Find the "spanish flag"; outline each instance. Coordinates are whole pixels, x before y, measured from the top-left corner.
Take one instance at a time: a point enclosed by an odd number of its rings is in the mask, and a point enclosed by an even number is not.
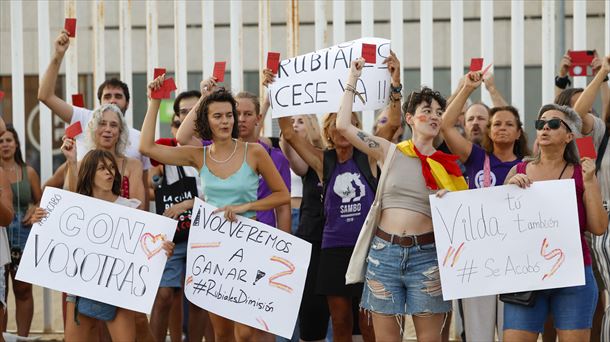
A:
[[[444,189],[451,191],[467,190],[468,186],[457,163],[457,156],[438,151],[429,156],[425,156],[418,151],[412,140],[407,140],[398,144],[397,147],[401,152],[410,157],[418,157],[421,161],[422,167],[422,171],[427,187],[433,190]]]

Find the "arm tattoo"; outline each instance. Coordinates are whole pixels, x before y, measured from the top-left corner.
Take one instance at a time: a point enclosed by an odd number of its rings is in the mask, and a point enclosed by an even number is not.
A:
[[[369,148],[377,148],[380,146],[379,143],[374,140],[369,136],[365,133],[361,131],[360,130],[357,134],[357,135],[360,139],[361,140],[367,144]]]

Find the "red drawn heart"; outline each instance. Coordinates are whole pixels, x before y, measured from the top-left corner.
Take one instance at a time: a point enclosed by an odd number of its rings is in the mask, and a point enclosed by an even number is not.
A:
[[[163,241],[165,241],[165,234],[161,234],[153,235],[147,232],[142,235],[140,242],[142,249],[146,255],[149,260],[155,255],[161,251]],[[149,240],[154,248],[152,251],[149,247],[148,242]],[[154,247],[157,243],[159,241],[158,246]]]

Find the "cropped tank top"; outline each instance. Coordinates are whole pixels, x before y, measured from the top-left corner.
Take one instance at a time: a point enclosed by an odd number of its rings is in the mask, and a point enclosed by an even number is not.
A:
[[[17,213],[25,214],[32,199],[31,185],[27,173],[27,165],[21,166],[22,173],[22,177],[20,181],[11,184],[11,188],[13,196],[13,207]]]
[[[210,204],[219,208],[229,205],[236,205],[257,201],[257,191],[259,184],[259,177],[246,162],[248,144],[246,142],[243,162],[240,168],[235,172],[226,178],[220,178],[213,174],[208,168],[206,164],[206,151],[209,146],[204,147],[203,167],[200,172],[201,182],[205,201]],[[239,215],[251,218],[256,215],[256,211],[248,211]]]
[[[383,187],[381,190],[381,209],[392,208],[400,208],[415,211],[431,217],[431,212],[429,199],[429,195],[435,192],[427,187],[423,176],[421,173],[422,168],[420,159],[407,156],[399,151],[397,151],[392,160],[386,162],[391,162],[385,175],[386,179]]]

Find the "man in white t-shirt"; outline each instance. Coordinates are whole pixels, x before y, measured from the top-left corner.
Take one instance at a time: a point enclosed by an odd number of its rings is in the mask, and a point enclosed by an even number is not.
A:
[[[63,30],[54,42],[54,52],[49,65],[41,81],[38,93],[38,99],[46,105],[67,124],[72,124],[80,120],[82,128],[86,129],[92,115],[93,111],[68,104],[65,100],[58,97],[55,93],[55,87],[59,71],[64,55],[71,43],[66,30]],[[101,104],[115,104],[124,112],[129,107],[130,96],[128,86],[116,78],[108,79],[98,87],[97,96]],[[138,149],[140,137],[140,131],[130,127],[129,136],[129,143],[125,152],[125,156],[141,160],[144,171],[143,177],[145,189],[147,189],[147,172],[151,165],[149,158],[140,154]],[[85,134],[81,134],[76,137],[78,160],[82,159],[89,149],[85,144]],[[61,187],[63,183],[63,164],[45,185],[51,185],[57,187]],[[148,200],[144,206],[148,208]]]

